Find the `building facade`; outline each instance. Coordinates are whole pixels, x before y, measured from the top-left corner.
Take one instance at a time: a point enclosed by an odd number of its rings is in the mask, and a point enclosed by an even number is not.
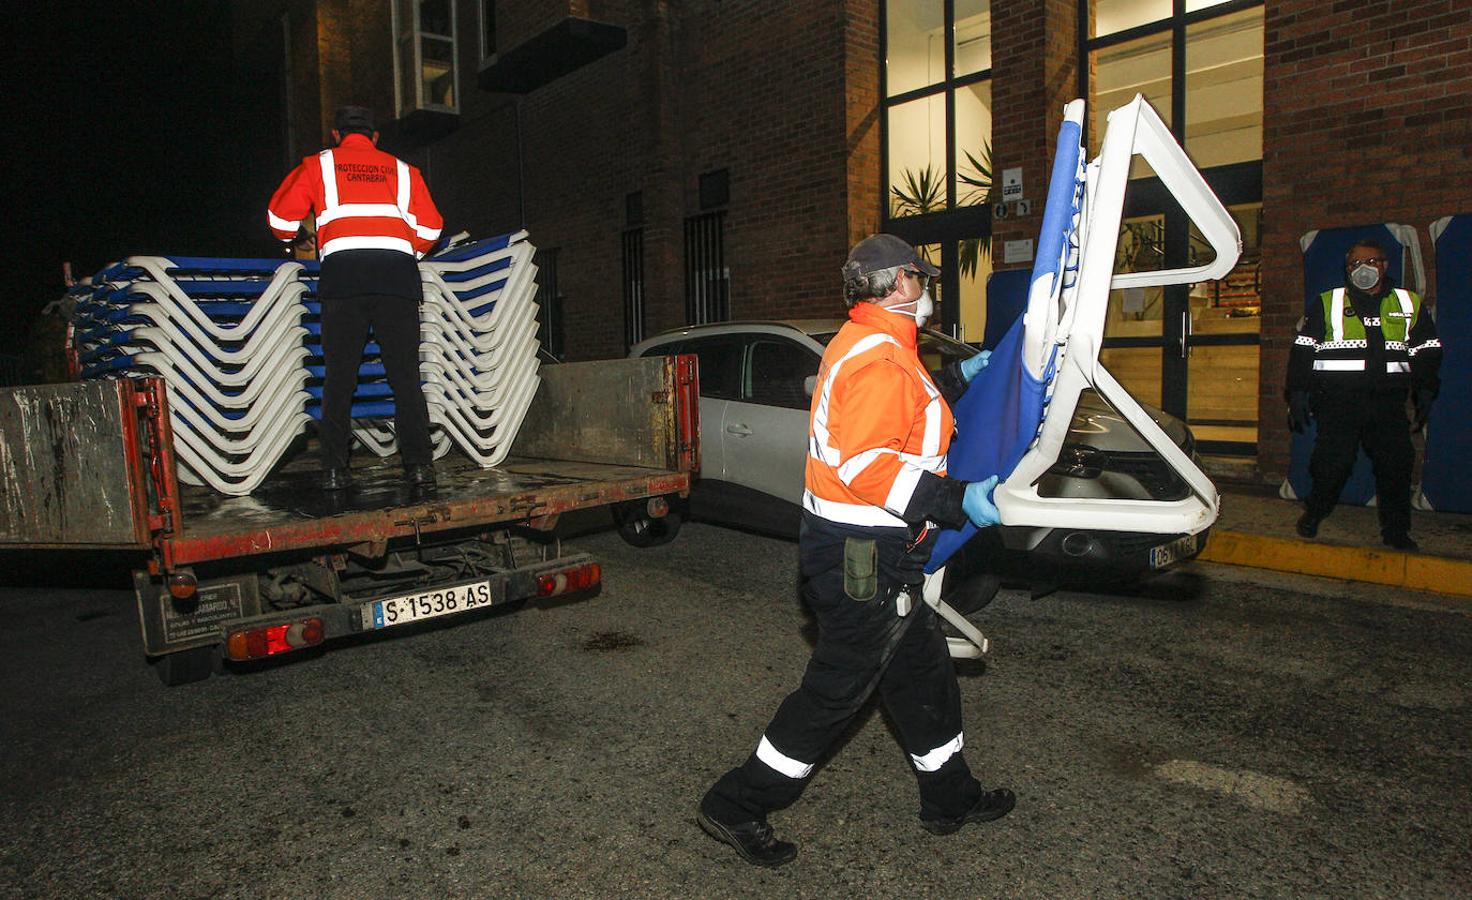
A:
[[[1105,365],[1136,395],[1190,421],[1204,449],[1254,461],[1265,478],[1287,469],[1282,377],[1303,298],[1298,238],[1310,229],[1397,221],[1424,228],[1439,216],[1472,210],[1472,19],[1447,0],[805,0],[259,0],[237,4],[234,26],[243,93],[253,97],[263,125],[244,154],[274,176],[322,145],[336,105],[371,104],[384,124],[382,146],[422,167],[451,229],[480,236],[526,228],[540,255],[544,344],[560,359],[620,356],[632,342],[669,327],[721,319],[839,315],[837,272],[850,243],[880,228],[902,234],[943,265],[938,326],[976,342],[985,328],[987,275],[1029,265],[1062,107],[1077,95],[1090,100],[1090,150],[1097,153],[1106,111],[1144,93],[1239,221],[1245,250],[1236,270],[1220,282],[1114,296],[1104,350]],[[1172,267],[1197,260],[1202,244],[1141,163],[1129,196],[1118,264],[1123,270]]]

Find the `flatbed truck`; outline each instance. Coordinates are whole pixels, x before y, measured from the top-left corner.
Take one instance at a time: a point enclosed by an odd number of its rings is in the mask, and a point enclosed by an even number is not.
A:
[[[166,685],[205,679],[227,661],[247,663],[313,648],[338,639],[481,610],[598,591],[602,569],[588,553],[563,553],[553,531],[560,515],[607,506],[621,524],[656,521],[687,496],[700,460],[696,360],[689,356],[548,365],[507,461],[485,470],[453,451],[437,463],[438,486],[429,492],[406,485],[396,459],[357,458],[349,492],[323,492],[313,453],[298,453],[249,496],[230,497],[179,481],[164,382],[156,377],[0,388],[0,551],[43,549],[137,551],[133,582],[144,650]]]

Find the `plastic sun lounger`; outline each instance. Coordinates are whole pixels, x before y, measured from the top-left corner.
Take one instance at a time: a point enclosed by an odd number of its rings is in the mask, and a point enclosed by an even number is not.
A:
[[[1036,441],[994,494],[1004,525],[1071,527],[1167,534],[1201,532],[1215,521],[1220,503],[1214,485],[1099,362],[1110,289],[1189,283],[1224,277],[1240,256],[1240,234],[1234,221],[1149,104],[1138,94],[1132,102],[1110,113],[1101,155],[1086,168],[1081,214],[1076,223],[1060,222],[1065,237],[1044,235],[1039,245],[1060,248],[1049,260],[1040,255],[1028,307],[1024,357],[1035,372],[1044,372],[1050,358],[1057,365],[1045,414]],[[1040,497],[1035,483],[1057,461],[1082,390],[1092,387],[1114,408],[1191,488],[1191,495],[1179,501],[1060,498]],[[1145,158],[1212,247],[1217,257],[1206,265],[1169,270],[1115,275],[1113,268],[1131,160],[1137,154]],[[1078,254],[1077,278],[1069,284],[1064,276],[1072,247]],[[1067,122],[1083,122],[1083,102],[1075,101],[1068,106]],[[1050,191],[1049,208],[1056,202]]]

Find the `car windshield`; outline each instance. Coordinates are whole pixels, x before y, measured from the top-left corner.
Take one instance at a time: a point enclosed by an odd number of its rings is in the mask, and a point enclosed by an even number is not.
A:
[[[948,364],[971,356],[978,352],[975,348],[934,331],[920,328],[917,335],[918,354],[927,369],[933,372],[938,371]],[[826,347],[836,335],[835,331],[831,332],[809,333],[811,338]]]

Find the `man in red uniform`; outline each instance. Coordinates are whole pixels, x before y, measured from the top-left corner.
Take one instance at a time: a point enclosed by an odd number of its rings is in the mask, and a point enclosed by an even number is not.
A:
[[[917,357],[917,328],[932,312],[927,280],[940,272],[898,237],[879,233],[856,244],[842,270],[849,319],[825,350],[812,399],[804,508],[799,545],[804,600],[819,622],[820,635],[800,687],[783,701],[749,759],[719,779],[701,800],[697,821],[705,831],[755,865],[780,866],[796,856],[796,845],[775,838],[766,814],[795,802],[821,761],[876,689],[901,736],[920,789],[920,825],[937,836],[952,833],[967,824],[1000,818],[1012,809],[1016,799],[1009,789],[983,790],[964,760],[959,687],[936,613],[920,599],[923,571],[938,535],[937,523],[955,527],[969,519],[981,528],[1001,521],[990,498],[997,478],[972,483],[946,477],[946,458],[954,423],[949,406],[988,360],[980,353],[931,377]]]
[[[336,146],[304,159],[286,178],[270,199],[268,217],[272,231],[281,241],[293,242],[306,215],[315,213],[316,239],[321,266],[318,296],[321,302],[321,336],[326,370],[319,433],[323,466],[322,488],[333,492],[347,488],[351,479],[349,465],[351,402],[370,329],[381,349],[380,353],[395,400],[395,435],[409,484],[431,488],[435,481],[427,408],[419,377],[419,304],[423,298],[417,259],[432,247],[444,225],[419,170],[376,148],[378,136],[370,109],[348,105],[336,111],[332,136]]]

